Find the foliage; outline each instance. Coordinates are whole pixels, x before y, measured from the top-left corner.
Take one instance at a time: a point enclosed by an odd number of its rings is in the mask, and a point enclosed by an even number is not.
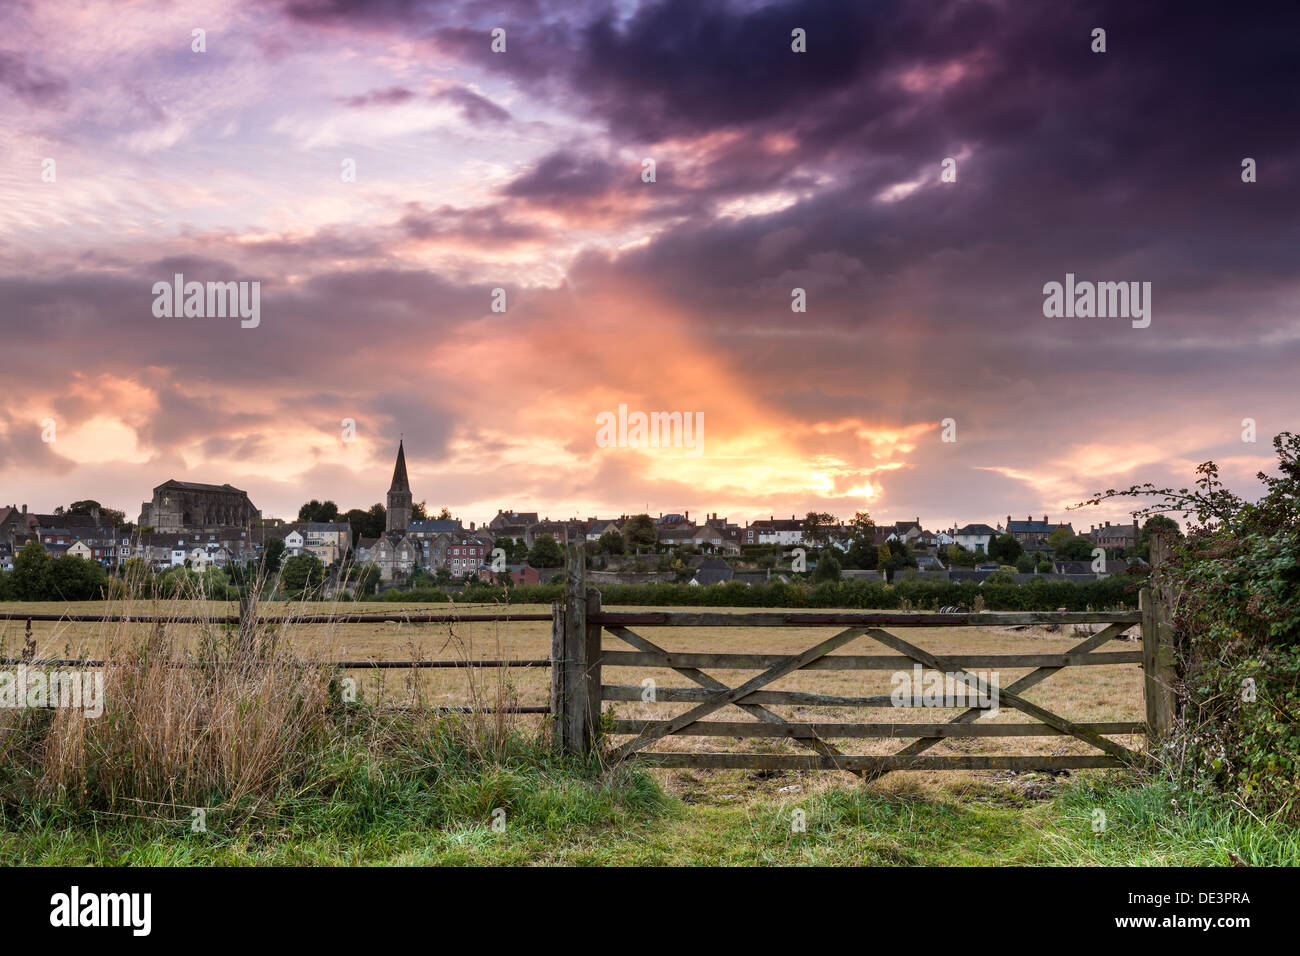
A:
[[[648,514],[639,514],[631,517],[623,527],[622,532],[626,547],[630,551],[635,552],[644,548],[654,547],[658,542],[657,532],[653,521]]]
[[[334,522],[338,520],[339,510],[335,502],[328,500],[322,502],[316,499],[312,499],[300,507],[297,520],[301,522]]]
[[[528,552],[528,563],[535,568],[551,568],[560,567],[564,562],[564,554],[556,540],[549,535],[544,534],[536,538],[532,547]]]
[[[1178,513],[1192,520],[1185,538],[1170,536],[1168,561],[1151,573],[1151,584],[1172,595],[1178,720],[1165,748],[1169,772],[1199,784],[1221,788],[1246,802],[1300,819],[1300,437],[1285,431],[1273,440],[1280,474],[1258,473],[1265,492],[1254,504],[1225,489],[1214,461],[1201,464],[1194,489],[1157,488],[1150,483],[1099,493],[1082,505],[1117,497],[1153,497],[1156,501],[1137,512],[1138,516]]]
[[[988,547],[988,555],[990,559],[1004,564],[1014,562],[1023,552],[1023,548],[1017,539],[1009,533],[1005,533],[992,539]]]

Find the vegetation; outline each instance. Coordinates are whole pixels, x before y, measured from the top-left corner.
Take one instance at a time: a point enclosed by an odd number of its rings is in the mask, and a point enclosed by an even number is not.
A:
[[[1085,505],[1116,497],[1155,497],[1139,514],[1180,513],[1193,520],[1185,538],[1170,536],[1168,562],[1152,572],[1151,582],[1173,595],[1178,719],[1164,749],[1168,772],[1182,782],[1222,790],[1253,807],[1300,819],[1300,437],[1284,432],[1274,439],[1279,475],[1258,474],[1266,492],[1256,503],[1249,503],[1224,488],[1214,461],[1200,465],[1194,489],[1157,488],[1150,484],[1099,493]],[[1154,534],[1163,526],[1146,523]]]

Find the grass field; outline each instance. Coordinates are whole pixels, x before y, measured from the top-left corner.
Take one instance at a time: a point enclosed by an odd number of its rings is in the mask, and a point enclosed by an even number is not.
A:
[[[483,763],[458,750],[390,765],[383,755],[338,754],[340,765],[319,770],[339,785],[288,799],[271,816],[227,826],[217,812],[205,833],[190,833],[188,809],[171,806],[110,819],[62,813],[57,806],[5,808],[0,823],[0,863],[243,863],[1010,864],[1300,864],[1300,838],[1294,830],[1251,818],[1221,801],[1178,794],[1134,771],[1079,771],[1069,774],[946,771],[892,773],[866,786],[850,773],[573,767],[546,753],[540,716],[520,715],[507,721],[518,746]],[[284,636],[298,655],[328,660],[546,658],[550,652],[549,622],[459,622],[448,625],[397,623],[285,625]],[[476,700],[544,706],[549,694],[549,669],[358,672],[364,699],[390,704],[462,705]],[[1086,721],[1142,720],[1140,665],[1067,668],[1028,692],[1029,699],[1070,719]],[[797,653],[834,632],[824,628],[643,628],[636,631],[670,651]],[[898,633],[932,653],[1053,653],[1078,643],[1084,633],[982,628],[906,628]],[[35,622],[37,657],[92,656],[128,638],[126,626]],[[776,683],[774,688],[853,696],[890,694],[889,671],[804,671]],[[1091,749],[1071,737],[948,739],[930,753],[1077,754]],[[774,706],[788,720],[834,722],[944,720],[955,710]],[[784,739],[676,737],[659,749],[801,752]],[[265,613],[410,613],[452,610],[446,606],[264,605]],[[609,668],[604,683],[690,686],[668,669]],[[0,605],[14,613],[118,613],[121,605]],[[689,704],[619,702],[617,717],[660,719]],[[901,748],[906,739],[834,740],[847,753],[884,754]],[[17,655],[23,643],[23,621],[0,621],[3,656]],[[162,614],[234,614],[234,606],[168,603]],[[866,637],[838,650],[838,654],[890,654]],[[756,673],[731,669],[711,673],[733,686]],[[745,712],[728,707],[709,719],[752,720]],[[174,625],[184,642],[198,642],[198,628]],[[505,809],[505,832],[492,830],[493,809]],[[1094,833],[1097,809],[1105,811],[1106,828]],[[1006,709],[994,720],[1027,722]],[[617,638],[606,634],[606,648],[627,649]],[[132,613],[152,613],[147,602],[137,602]],[[996,675],[1006,685],[1025,671]],[[523,606],[512,612],[548,612],[550,608]],[[490,610],[456,605],[459,615]],[[1104,650],[1132,649],[1123,638]],[[806,829],[791,827],[800,810]]]

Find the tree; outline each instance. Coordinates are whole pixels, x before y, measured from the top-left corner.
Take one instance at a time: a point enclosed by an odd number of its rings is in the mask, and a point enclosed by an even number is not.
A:
[[[411,521],[420,521],[428,519],[427,508],[426,502],[412,503],[411,516]]]
[[[641,548],[654,547],[658,541],[656,528],[653,521],[648,514],[639,514],[632,517],[627,521],[622,529],[622,533],[627,549],[637,553]]]
[[[74,555],[63,554],[50,563],[47,579],[49,596],[55,600],[76,601],[87,601],[103,598],[108,576],[97,562],[80,558]]]
[[[362,538],[377,538],[386,530],[386,510],[382,504],[375,504],[369,509],[351,508],[343,517],[350,525],[354,540]]]
[[[329,500],[322,502],[313,498],[301,507],[298,513],[298,521],[305,522],[334,522],[338,520],[339,514],[338,506],[334,502]]]
[[[1048,537],[1047,542],[1054,552],[1059,553],[1061,549],[1073,536],[1071,530],[1063,526],[1055,529]]]
[[[302,554],[288,559],[284,563],[281,575],[282,587],[286,592],[295,596],[304,596],[316,590],[323,584],[325,576],[324,568],[317,556],[310,554]]]
[[[1142,526],[1136,546],[1137,555],[1146,561],[1150,561],[1150,546],[1151,538],[1157,534],[1177,540],[1182,538],[1182,532],[1177,522],[1164,515],[1152,514]]]
[[[90,516],[97,512],[101,518],[106,519],[115,528],[125,523],[125,516],[124,512],[102,506],[99,502],[92,499],[73,501],[65,511],[56,508],[56,513],[72,515]]]
[[[1062,559],[1080,561],[1089,560],[1093,557],[1092,553],[1096,546],[1093,542],[1085,537],[1076,535],[1065,540],[1056,550],[1056,556]]]
[[[1032,573],[1035,568],[1035,560],[1029,555],[1023,553],[1017,557],[1013,563],[1018,573]]]
[[[917,563],[914,556],[903,542],[894,539],[886,542],[878,548],[878,568],[886,572],[887,579],[892,582],[895,572],[905,567],[916,567]]]
[[[18,600],[37,601],[45,599],[48,593],[51,559],[42,546],[35,540],[29,540],[14,558],[14,567],[12,572],[11,587]]]
[[[275,537],[267,537],[265,541],[262,557],[262,563],[265,573],[274,574],[280,570],[285,549],[285,545],[283,539]]]
[[[839,580],[841,575],[841,567],[836,557],[828,552],[823,552],[818,560],[812,576],[814,581],[818,582]]]
[[[1002,564],[1011,564],[1023,553],[1023,549],[1018,540],[1012,535],[1007,532],[989,541],[988,554],[990,559],[998,561]]]
[[[601,535],[597,543],[598,552],[615,555],[620,555],[624,553],[625,549],[623,536],[617,532],[610,530]]]
[[[505,552],[505,560],[507,564],[519,564],[527,559],[528,549],[522,540],[508,537],[500,537],[493,540],[493,550],[499,548]]]
[[[374,594],[381,576],[381,570],[378,565],[372,562],[368,562],[353,569],[352,578],[354,593],[358,595],[367,595]]]
[[[537,538],[528,553],[528,563],[535,568],[553,568],[562,566],[564,562],[564,556],[560,547],[553,537],[544,534]]]
[[[838,522],[835,516],[828,513],[821,513],[809,511],[806,515],[801,527],[801,531],[804,542],[817,547],[823,547],[829,542],[832,530]]]

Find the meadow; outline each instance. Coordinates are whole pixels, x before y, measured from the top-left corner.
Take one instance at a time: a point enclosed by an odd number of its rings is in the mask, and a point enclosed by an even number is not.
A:
[[[205,781],[206,830],[191,832],[192,814],[175,779],[146,781],[161,788],[152,803],[131,800],[132,787],[118,781],[97,798],[70,799],[64,784],[31,786],[11,775],[0,789],[0,861],[10,863],[594,863],[1161,864],[1300,863],[1300,838],[1293,829],[1246,815],[1212,794],[1185,795],[1137,770],[1059,773],[974,771],[894,772],[869,783],[844,772],[647,769],[557,758],[549,749],[545,716],[447,716],[428,709],[472,704],[547,705],[549,668],[459,669],[356,671],[362,711],[328,717],[329,702],[321,703],[323,744],[306,731],[293,746],[311,749],[308,758],[272,757],[276,744],[249,748],[266,763],[265,777],[222,791],[230,771],[217,754]],[[409,623],[402,614],[503,611],[501,607],[267,603],[260,607],[285,661],[539,659],[550,655],[550,623],[543,621]],[[1031,700],[1075,721],[1136,721],[1144,718],[1140,664],[1066,668],[1026,693]],[[906,628],[900,634],[933,653],[1061,653],[1087,635],[1085,629]],[[670,651],[797,653],[830,633],[819,628],[638,628],[634,630]],[[145,625],[33,622],[36,658],[114,656],[144,638]],[[777,683],[777,688],[849,696],[889,695],[889,671],[801,671]],[[1082,754],[1091,748],[1068,736],[946,739],[930,753]],[[805,722],[933,721],[955,716],[953,710],[775,706],[784,717]],[[655,744],[655,749],[799,752],[791,741],[768,738],[724,739],[686,736]],[[238,613],[234,605],[211,602],[135,602],[130,613],[221,616]],[[688,681],[663,668],[607,667],[606,684],[689,686]],[[197,653],[216,628],[172,623],[165,628],[169,654]],[[0,613],[123,613],[123,603],[0,605]],[[664,718],[691,705],[636,701],[604,705],[619,718]],[[378,613],[397,621],[312,625],[293,622],[301,614]],[[831,740],[847,753],[886,754],[901,748],[907,739]],[[18,657],[26,640],[23,620],[0,621],[0,652]],[[27,777],[49,781],[48,757],[29,748]],[[838,653],[889,654],[868,638],[860,638]],[[275,691],[265,679],[250,693],[262,708]],[[756,673],[730,669],[713,674],[731,685]],[[153,730],[144,730],[136,752],[148,763]],[[724,708],[710,719],[752,720],[737,708]],[[1133,649],[1138,629],[1103,650]],[[224,738],[236,736],[245,718],[234,713]],[[549,613],[549,607],[523,604],[510,613]],[[992,720],[1019,723],[1027,720],[1006,709]],[[275,758],[296,768],[277,776]],[[1026,671],[998,673],[1005,685]],[[1095,832],[1098,808],[1109,822]],[[626,649],[608,634],[605,648]],[[798,809],[806,829],[791,828]],[[325,692],[308,687],[307,700]]]

